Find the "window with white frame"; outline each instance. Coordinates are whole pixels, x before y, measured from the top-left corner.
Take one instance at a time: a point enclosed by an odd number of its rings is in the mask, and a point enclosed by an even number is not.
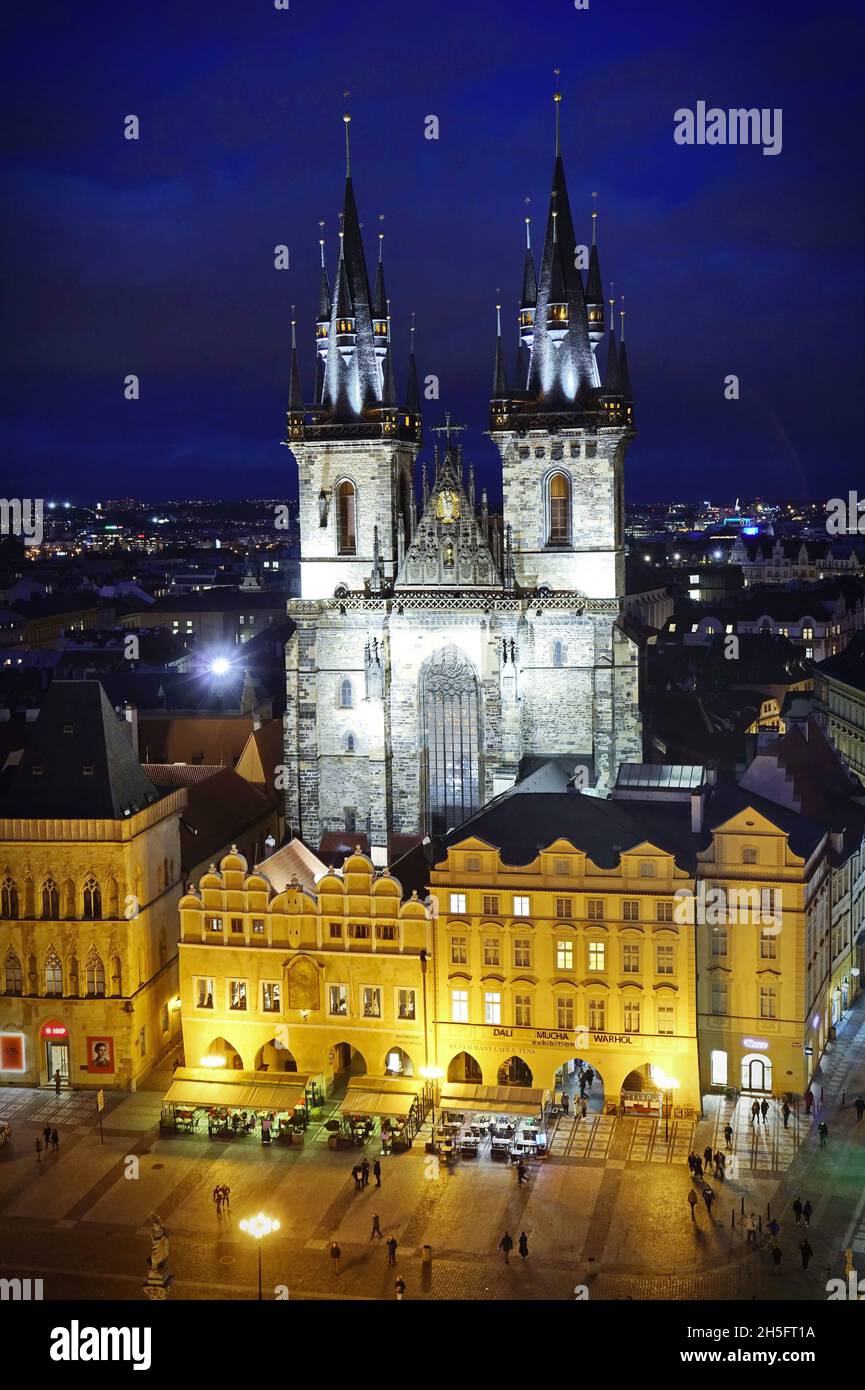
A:
[[[398,1019],[405,1021],[414,1021],[416,1017],[416,991],[413,989],[398,989],[397,994],[397,1009]]]
[[[639,974],[640,970],[640,946],[636,943],[628,943],[623,945],[622,952],[622,967],[623,973]]]
[[[557,1028],[561,1030],[573,1030],[575,1025],[574,997],[559,995],[556,999]]]
[[[281,1009],[281,984],[277,981],[264,981],[262,984],[262,1012],[268,1012],[279,1013]]]
[[[364,1018],[381,1018],[381,988],[377,986],[362,986],[362,1012]]]
[[[673,975],[674,971],[674,948],[672,944],[658,944],[656,947],[656,973],[659,975]]]
[[[628,921],[635,921],[639,920],[639,900],[623,900],[622,907],[622,912],[623,920]]]
[[[531,996],[526,993],[519,993],[514,995],[514,1018],[515,1026],[531,1026]]]
[[[467,937],[464,935],[453,935],[451,938],[451,947],[450,958],[452,964],[466,964],[468,960],[468,948]]]
[[[206,919],[206,927],[207,931],[215,933],[222,933],[223,929],[223,921],[222,917],[214,916],[208,916]]]
[[[530,968],[531,964],[531,942],[530,938],[515,938],[513,943],[514,963],[514,968]]]
[[[229,979],[227,983],[228,991],[228,1006],[230,1011],[244,1012],[248,1009],[248,998],[247,981],[240,979]]]
[[[710,1056],[710,1067],[711,1085],[726,1086],[728,1081],[728,1055],[726,1051],[720,1050],[712,1050]]]
[[[714,1016],[726,1016],[728,1011],[728,991],[726,979],[713,979],[711,987],[711,1011]]]
[[[501,1017],[501,992],[489,991],[484,993],[484,1012],[486,1024],[500,1025],[502,1020]]]
[[[570,919],[573,915],[573,900],[569,897],[558,897],[556,900],[555,914],[558,919]]]
[[[764,1019],[774,1019],[777,1015],[777,992],[775,986],[764,984],[760,986],[760,1017]]]
[[[656,875],[656,866],[654,862],[650,861],[641,861],[639,868],[639,876],[645,878],[654,878]]]
[[[483,912],[485,916],[497,916],[499,913],[499,899],[498,895],[484,895],[483,900]]]
[[[594,972],[601,972],[605,971],[606,965],[606,943],[602,941],[592,941],[588,943],[588,970]]]
[[[528,917],[530,914],[530,898],[527,896],[515,896],[513,900],[513,916],[520,917]]]
[[[193,982],[195,1002],[195,1007],[199,1009],[214,1009],[214,982],[212,977],[195,977]]]
[[[775,959],[777,956],[777,936],[774,929],[765,929],[761,931],[760,940],[760,957],[763,959]]]
[[[451,892],[449,897],[450,905],[450,912],[455,913],[466,913],[466,893]]]
[[[347,1016],[348,989],[345,984],[328,984],[328,1013],[332,1016]]]
[[[674,905],[672,901],[658,901],[656,904],[656,921],[661,922],[674,922]]]
[[[744,847],[742,851],[742,863],[746,865],[755,865],[758,861],[757,849],[753,847]]]
[[[671,1004],[658,1004],[657,1009],[657,1029],[659,1035],[673,1035],[675,1030],[674,1023],[674,1006]]]
[[[483,962],[485,966],[495,966],[497,967],[501,965],[501,955],[500,942],[498,938],[490,937],[485,937],[483,943]]]
[[[623,1016],[625,1033],[640,1033],[640,1004],[638,1000],[626,1000],[624,1003]]]
[[[588,899],[587,904],[587,916],[589,920],[604,920],[604,903],[603,899]]]
[[[713,957],[726,957],[728,953],[728,931],[726,926],[715,926],[711,928],[711,953]]]
[[[571,971],[574,967],[574,942],[570,939],[558,939],[556,942],[556,965],[557,969]]]
[[[606,1001],[602,998],[590,998],[588,1002],[589,1030],[595,1032],[604,1032],[606,1029]]]
[[[451,1013],[453,1022],[468,1023],[469,1016],[468,989],[451,989]]]

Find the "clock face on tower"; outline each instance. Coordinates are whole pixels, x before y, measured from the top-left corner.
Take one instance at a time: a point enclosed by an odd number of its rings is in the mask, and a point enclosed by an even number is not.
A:
[[[438,497],[436,508],[436,517],[444,523],[451,523],[458,519],[460,514],[459,498],[456,492],[449,490],[443,490]]]

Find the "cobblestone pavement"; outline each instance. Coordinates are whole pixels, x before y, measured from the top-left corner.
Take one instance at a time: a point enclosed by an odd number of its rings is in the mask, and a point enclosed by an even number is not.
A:
[[[399,1241],[398,1264],[412,1299],[574,1299],[574,1286],[583,1282],[594,1299],[823,1299],[827,1274],[841,1274],[844,1250],[851,1246],[865,1267],[865,1122],[859,1124],[851,1102],[865,1083],[865,1005],[849,1017],[817,1083],[824,1087],[829,1146],[818,1148],[815,1117],[796,1116],[786,1132],[777,1110],[752,1130],[749,1106],[712,1100],[701,1122],[671,1122],[668,1135],[656,1121],[590,1114],[587,1120],[560,1125],[549,1160],[533,1167],[530,1183],[520,1189],[510,1168],[481,1159],[441,1169],[419,1142],[410,1152],[383,1158],[383,1185],[356,1192],[350,1173],[357,1151],[330,1151],[321,1129],[308,1131],[304,1146],[266,1148],[254,1139],[221,1142],[202,1134],[160,1136],[158,1093],[108,1097],[101,1143],[92,1095],[1,1090],[0,1113],[13,1119],[14,1141],[0,1152],[0,1271],[44,1278],[46,1298],[140,1298],[149,1214],[157,1209],[172,1235],[173,1298],[250,1298],[256,1294],[255,1247],[239,1230],[239,1219],[262,1208],[280,1219],[281,1231],[264,1244],[265,1282],[301,1298],[392,1298],[394,1276],[381,1241],[371,1237],[372,1215]],[[701,1203],[692,1223],[686,1199],[691,1180],[684,1160],[690,1148],[721,1147],[727,1115],[732,1115],[735,1154],[727,1182],[712,1182],[717,1196],[711,1215]],[[773,1274],[766,1247],[747,1248],[741,1216],[752,1209],[765,1221],[769,1208],[781,1223],[782,1273]],[[815,1254],[808,1270],[802,1270],[791,1204],[797,1194],[815,1205],[808,1237]],[[529,1259],[505,1264],[497,1245],[504,1231],[529,1237]],[[35,1137],[49,1121],[60,1131],[61,1152],[36,1158]],[[232,1187],[231,1212],[218,1220],[210,1195],[217,1181]],[[327,1252],[332,1238],[343,1248],[342,1273],[335,1275]]]

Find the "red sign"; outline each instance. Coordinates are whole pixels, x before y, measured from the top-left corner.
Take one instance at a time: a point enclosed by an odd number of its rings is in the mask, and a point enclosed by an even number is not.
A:
[[[0,1033],[0,1072],[22,1072],[26,1071],[25,1060],[25,1035],[18,1033]]]
[[[40,1036],[44,1039],[59,1041],[68,1040],[68,1030],[66,1026],[59,1022],[54,1020],[48,1020],[42,1027],[40,1031]]]

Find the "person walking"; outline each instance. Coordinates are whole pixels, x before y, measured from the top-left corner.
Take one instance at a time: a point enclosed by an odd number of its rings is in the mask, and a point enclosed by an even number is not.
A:
[[[803,1269],[807,1270],[809,1262],[813,1254],[813,1250],[807,1238],[808,1237],[804,1237],[799,1246]]]
[[[713,1164],[713,1152],[711,1144],[707,1144],[703,1153],[703,1164],[706,1171],[708,1172],[711,1168]]]
[[[388,1265],[396,1265],[396,1254],[398,1246],[398,1243],[394,1235],[391,1236],[386,1243],[386,1247],[388,1252]]]
[[[56,1128],[52,1128],[50,1138],[52,1148],[54,1152],[59,1152],[59,1136]]]
[[[725,1155],[719,1150],[714,1153],[714,1174],[717,1179],[724,1180],[725,1174]]]
[[[354,1180],[356,1190],[361,1190],[362,1186],[362,1171],[361,1166],[356,1164],[352,1169],[352,1176]]]
[[[214,1190],[213,1195],[213,1200],[215,1205],[217,1217],[220,1218],[222,1214],[223,1195],[221,1186],[217,1186]]]
[[[754,1100],[751,1107],[751,1120],[752,1124],[759,1122],[760,1104],[757,1100]]]
[[[569,1112],[569,1098],[568,1094],[565,1090],[562,1094],[562,1115],[567,1116]]]
[[[521,1232],[518,1243],[518,1249],[521,1260],[525,1260],[529,1254],[527,1237],[525,1232]]]
[[[760,1110],[762,1117],[762,1121],[764,1125],[766,1124],[769,1107],[768,1099],[764,1098],[760,1106]]]
[[[506,1230],[499,1244],[499,1248],[503,1251],[505,1264],[509,1264],[509,1258],[510,1252],[513,1248],[513,1241],[508,1231]]]
[[[810,1222],[810,1218],[813,1212],[813,1208],[810,1200],[807,1200],[802,1209],[802,1215],[805,1226],[809,1228]]]
[[[780,1274],[780,1268],[782,1260],[782,1252],[780,1247],[777,1243],[772,1247],[771,1256],[773,1263],[773,1274]]]
[[[592,1067],[590,1065],[585,1072],[587,1089],[592,1089],[595,1074]]]
[[[47,1150],[51,1141],[51,1127],[46,1125],[42,1132],[45,1149]]]
[[[857,1122],[862,1120],[863,1113],[865,1113],[865,1100],[860,1093],[855,1102],[855,1107],[857,1114]]]
[[[695,1221],[695,1208],[698,1200],[697,1195],[693,1187],[688,1190],[687,1199],[690,1206],[691,1221]]]
[[[587,1103],[584,1097],[581,1101],[581,1118],[584,1119],[586,1118],[587,1110]]]
[[[695,1156],[694,1175],[697,1180],[702,1181],[704,1176],[702,1160],[699,1156]]]
[[[711,1217],[712,1204],[715,1199],[715,1193],[707,1183],[703,1189],[703,1197],[706,1208],[709,1215]]]
[[[525,1163],[521,1160],[517,1164],[516,1170],[518,1185],[521,1186],[527,1181],[527,1171]]]
[[[812,1111],[814,1100],[813,1094],[810,1088],[809,1088],[805,1095],[806,1114],[810,1115]]]
[[[402,1301],[406,1288],[405,1282],[401,1276],[398,1276],[394,1283],[397,1301]]]
[[[377,1235],[380,1239],[384,1238],[380,1226],[380,1219],[378,1213],[373,1213],[372,1220],[372,1228],[370,1237],[370,1241]]]
[[[366,1187],[369,1183],[370,1171],[370,1166],[369,1161],[365,1156],[361,1164],[362,1176],[362,1187]]]
[[[825,1147],[828,1137],[828,1127],[825,1121],[821,1120],[818,1126],[818,1131],[820,1147]]]
[[[35,1143],[36,1154],[37,1158],[37,1162],[41,1162],[42,1150],[43,1147],[41,1139],[37,1136]]]
[[[375,1184],[377,1188],[381,1188],[381,1165],[379,1160],[377,1157],[373,1165],[373,1175],[375,1179]]]
[[[55,1093],[58,1098],[61,1092],[62,1078],[59,1068],[54,1072]]]
[[[724,1134],[727,1150],[732,1151],[732,1146],[733,1130],[729,1122],[725,1125]]]
[[[749,1216],[746,1223],[747,1240],[747,1244],[756,1246],[757,1236],[757,1222],[753,1210]]]
[[[333,1240],[330,1245],[329,1254],[335,1274],[339,1275],[341,1271],[341,1250],[338,1244]]]
[[[792,1205],[792,1207],[795,1217],[796,1225],[800,1224],[803,1212],[803,1205],[798,1196]]]
[[[787,1129],[791,1111],[789,1104],[785,1101],[782,1107],[782,1113],[784,1128]]]
[[[226,1210],[230,1209],[230,1187],[224,1183],[221,1188],[224,1206]]]
[[[777,1240],[781,1228],[776,1218],[772,1218],[767,1227],[769,1234],[773,1241]]]

